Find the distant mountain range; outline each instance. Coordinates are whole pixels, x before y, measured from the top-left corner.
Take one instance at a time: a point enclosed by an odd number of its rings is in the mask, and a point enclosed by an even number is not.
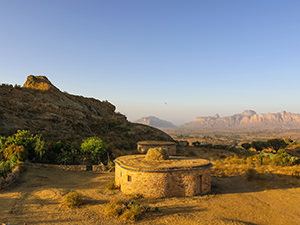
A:
[[[142,124],[147,125],[158,128],[176,128],[176,126],[172,123],[168,121],[160,119],[154,116],[147,116],[149,117],[144,117],[137,120],[134,122]]]
[[[204,128],[215,129],[268,129],[281,128],[285,129],[300,128],[300,114],[297,114],[289,112],[268,113],[264,114],[263,113],[259,114],[252,110],[246,110],[240,114],[236,114],[231,116],[220,117],[217,113],[215,116],[201,117],[197,117],[191,122],[182,125],[180,128],[200,129]]]
[[[252,110],[246,110],[239,114],[235,114],[231,116],[226,116],[222,117],[218,114],[213,115],[215,116],[199,117],[195,118],[192,122],[189,122],[177,127],[169,121],[163,120],[153,116],[144,117],[134,122],[147,125],[158,128],[198,129],[277,129],[300,129],[300,114],[293,113],[284,111],[276,113],[263,113],[259,114]]]

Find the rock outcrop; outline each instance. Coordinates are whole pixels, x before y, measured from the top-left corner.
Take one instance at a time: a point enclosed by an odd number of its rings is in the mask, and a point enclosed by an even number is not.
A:
[[[101,138],[113,149],[136,149],[136,142],[143,140],[156,140],[169,141],[173,139],[170,136],[160,130],[147,126],[128,122],[124,115],[115,112],[115,106],[107,101],[100,101],[96,99],[77,96],[62,92],[58,89],[44,76],[29,76],[22,89],[21,87],[3,84],[0,87],[0,135],[10,135],[14,133],[19,129],[27,129],[37,134],[41,134],[43,138],[52,141],[56,141],[60,140],[75,144],[81,143],[82,139],[87,137],[96,136]]]
[[[158,118],[153,116],[148,116],[150,117],[144,117],[140,119],[135,121],[137,123],[138,123],[142,124],[147,125],[158,128],[176,128],[176,126],[170,122],[165,120],[162,120]]]
[[[201,117],[195,118],[193,122],[187,123],[181,126],[183,128],[200,129],[204,128],[215,129],[273,129],[277,128],[286,129],[295,129],[300,128],[300,114],[296,114],[288,112],[283,111],[283,112],[276,113],[258,114],[252,110],[246,110],[240,114],[236,114],[232,116],[221,117],[217,115],[218,116],[206,117]]]

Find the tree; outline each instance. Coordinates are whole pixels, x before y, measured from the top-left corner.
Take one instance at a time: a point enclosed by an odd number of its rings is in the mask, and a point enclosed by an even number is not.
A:
[[[196,141],[191,144],[195,147],[200,147],[201,143],[198,141]]]
[[[274,139],[269,139],[267,142],[269,146],[270,147],[277,152],[280,148],[284,148],[288,145],[287,144],[283,139],[279,138],[272,138]]]
[[[38,135],[33,136],[30,131],[26,130],[18,130],[17,133],[7,138],[5,143],[5,147],[7,147],[11,145],[19,146],[23,146],[25,150],[28,154],[28,159],[31,160],[35,160],[37,157],[41,159],[45,150],[44,146],[45,144]]]
[[[260,141],[254,141],[252,142],[251,143],[251,147],[255,149],[257,150],[255,151],[259,151],[263,150],[263,149],[268,147],[268,144],[266,142]]]
[[[102,157],[105,152],[106,154],[106,146],[105,144],[100,138],[96,137],[91,137],[84,140],[83,141],[81,145],[81,149],[83,150],[83,154],[88,155],[86,156],[90,155],[93,162],[98,163],[101,161],[101,155]]]
[[[244,143],[241,145],[244,149],[249,150],[251,146],[251,144],[250,143]]]

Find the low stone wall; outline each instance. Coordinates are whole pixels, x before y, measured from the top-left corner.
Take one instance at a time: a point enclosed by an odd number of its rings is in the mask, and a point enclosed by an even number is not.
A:
[[[28,166],[36,168],[40,167],[45,168],[53,168],[60,169],[68,171],[87,171],[87,166],[85,165],[64,165],[50,164],[34,163],[26,163],[26,166]]]
[[[22,164],[19,165],[13,169],[11,173],[5,178],[0,178],[0,190],[8,187],[12,185],[17,182],[19,178],[21,173],[24,169],[24,165]]]
[[[211,189],[211,176],[209,167],[189,170],[163,171],[154,171],[150,172],[140,171],[136,171],[128,169],[122,167],[116,163],[115,180],[115,184],[120,187],[121,191],[126,194],[140,194],[147,198],[177,197],[190,196],[209,193]]]
[[[101,163],[102,164],[97,165],[93,165],[92,167],[92,171],[95,172],[102,172],[106,171],[106,169],[105,165]]]

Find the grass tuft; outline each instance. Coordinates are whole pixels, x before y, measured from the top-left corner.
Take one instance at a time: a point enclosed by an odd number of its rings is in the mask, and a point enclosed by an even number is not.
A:
[[[63,205],[69,208],[74,208],[78,207],[83,204],[83,199],[81,195],[79,193],[75,192],[70,192],[64,196],[62,203]]]
[[[116,217],[122,220],[130,222],[134,222],[138,220],[144,215],[148,212],[153,211],[151,207],[143,205],[136,203],[133,201],[127,201],[125,202],[117,200],[111,200],[108,204],[104,206],[104,208],[106,215],[108,215]]]

